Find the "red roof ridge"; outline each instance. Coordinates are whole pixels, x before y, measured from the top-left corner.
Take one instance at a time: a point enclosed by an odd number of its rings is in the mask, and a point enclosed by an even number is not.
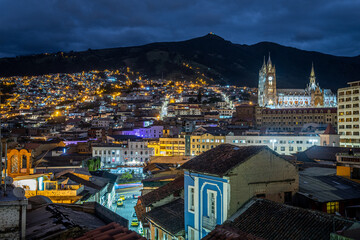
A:
[[[113,222],[111,222],[111,223],[85,233],[84,235],[80,237],[75,239],[76,240],[96,240],[107,239],[111,240],[120,239],[144,240],[147,239],[143,237],[134,231],[129,230],[128,228],[120,225],[120,224]]]
[[[335,130],[330,123],[327,125],[327,127],[323,134],[336,135],[337,134]]]

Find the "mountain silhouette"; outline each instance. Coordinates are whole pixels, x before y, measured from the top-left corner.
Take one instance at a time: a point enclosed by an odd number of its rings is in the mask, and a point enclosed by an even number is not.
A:
[[[258,81],[258,73],[264,58],[271,54],[272,63],[276,65],[277,83],[277,88],[304,88],[308,84],[312,61],[314,63],[316,78],[322,88],[336,89],[347,86],[347,82],[360,80],[360,56],[352,57],[342,57],[311,51],[306,51],[269,42],[261,42],[253,45],[237,44],[233,43],[213,34],[208,34],[204,36],[184,41],[153,43],[141,46],[115,48],[94,50],[90,49],[88,51],[31,55],[0,59],[0,76],[31,75],[37,75],[51,73],[68,73],[95,70],[113,69],[127,66],[133,70],[147,75],[152,78],[160,78],[185,81],[203,79],[210,83],[227,84],[242,86],[257,87]]]

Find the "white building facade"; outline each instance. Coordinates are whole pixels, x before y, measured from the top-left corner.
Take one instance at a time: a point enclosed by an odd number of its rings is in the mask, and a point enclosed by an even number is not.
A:
[[[147,142],[131,142],[129,141],[127,145],[122,145],[110,144],[98,146],[94,146],[92,149],[92,157],[100,157],[102,167],[128,166],[141,166],[150,159],[150,157],[154,155],[154,151],[153,148],[147,148]]]
[[[360,113],[360,80],[355,82],[349,82],[350,87],[342,88],[338,89],[338,95],[339,101],[337,113],[338,115],[338,134],[340,134],[340,147],[360,147]]]
[[[302,136],[290,135],[244,135],[240,136],[226,136],[226,143],[241,146],[265,145],[279,154],[284,155],[289,155],[304,151],[314,145],[321,145],[320,137],[317,135],[306,135]]]

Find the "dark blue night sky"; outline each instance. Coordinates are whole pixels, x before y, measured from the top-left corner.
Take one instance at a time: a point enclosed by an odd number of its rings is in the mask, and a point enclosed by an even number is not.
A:
[[[70,0],[0,0],[0,57],[32,54],[35,53],[95,49],[139,45],[154,42],[184,40],[205,35],[209,32],[213,32],[222,37],[235,43],[244,44],[252,44],[263,41],[271,41],[284,45],[342,56],[355,56],[360,54],[360,0],[304,0],[300,1],[286,0],[186,0]]]

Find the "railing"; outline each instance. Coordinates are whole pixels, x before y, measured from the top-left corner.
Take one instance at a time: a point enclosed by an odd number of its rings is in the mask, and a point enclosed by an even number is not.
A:
[[[56,190],[57,189],[51,190],[42,190],[44,191],[36,190],[25,190],[25,195],[27,198],[38,195],[41,195],[49,197],[56,196],[77,196],[84,190],[84,186],[81,186],[81,187],[77,189],[69,190],[65,189],[65,190],[60,189]]]
[[[213,230],[215,228],[216,224],[216,218],[205,216],[203,216],[202,221],[202,226],[207,229],[209,230]]]

